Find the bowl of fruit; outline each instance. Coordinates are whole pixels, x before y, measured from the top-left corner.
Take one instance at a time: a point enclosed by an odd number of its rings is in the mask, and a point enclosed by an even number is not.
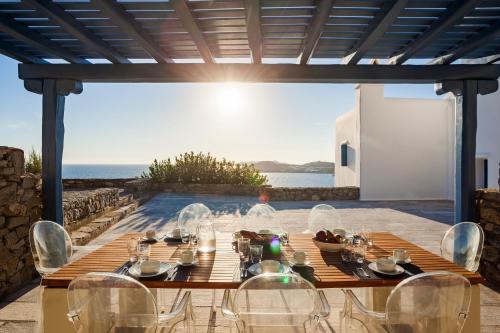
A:
[[[312,238],[313,242],[321,251],[332,252],[337,252],[344,248],[345,244],[345,232],[342,230],[334,230],[333,232],[328,230],[322,230],[317,232],[314,238]]]

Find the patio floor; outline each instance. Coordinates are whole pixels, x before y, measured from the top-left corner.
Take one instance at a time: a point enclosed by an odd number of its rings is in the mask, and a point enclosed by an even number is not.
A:
[[[453,203],[448,201],[333,201],[328,203],[339,209],[343,224],[357,230],[369,225],[373,231],[387,231],[412,242],[434,253],[439,253],[439,245],[442,236],[453,222]],[[127,232],[154,229],[161,232],[171,229],[177,213],[186,205],[196,202],[201,202],[208,206],[217,216],[215,220],[217,230],[223,232],[231,232],[239,227],[234,223],[258,200],[248,197],[196,195],[159,194],[139,208],[131,215],[117,224],[86,246],[77,248],[77,256],[81,256]],[[35,325],[37,290],[37,281],[22,291],[9,297],[0,304],[0,333],[9,332],[32,332]],[[197,320],[196,332],[228,332],[228,322],[222,318],[220,311],[212,313],[211,308],[212,292],[208,290],[193,290],[193,299]],[[318,202],[272,202],[271,205],[277,210],[278,220],[291,232],[301,232],[306,229],[308,212]],[[481,286],[481,333],[500,332],[500,294],[485,286]],[[321,325],[324,332],[339,332],[339,312],[343,303],[343,296],[340,290],[331,289],[325,291],[332,308],[332,313],[328,322]],[[220,306],[222,291],[217,291],[215,305]],[[182,291],[170,290],[162,296],[174,295]]]

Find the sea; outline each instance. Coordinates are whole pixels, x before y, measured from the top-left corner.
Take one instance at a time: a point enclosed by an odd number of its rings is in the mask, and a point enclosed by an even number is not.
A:
[[[117,165],[113,164],[64,164],[62,171],[62,176],[67,179],[76,178],[127,178],[138,177],[148,169],[148,165],[136,164],[121,164]],[[288,173],[274,172],[272,173],[264,173],[268,178],[268,183],[274,187],[334,187],[334,176],[330,174],[302,173]]]

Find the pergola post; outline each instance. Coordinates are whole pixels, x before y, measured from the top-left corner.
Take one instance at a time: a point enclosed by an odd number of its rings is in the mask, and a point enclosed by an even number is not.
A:
[[[25,80],[25,89],[43,95],[42,133],[42,185],[43,219],[54,221],[61,225],[64,225],[63,210],[62,162],[64,139],[64,109],[65,97],[71,93],[79,94],[82,90],[82,82],[73,80],[64,80],[45,79],[41,80]]]
[[[455,185],[455,223],[459,223],[465,221],[475,221],[475,210],[474,194],[476,181],[475,176],[476,139],[477,125],[477,94],[483,95],[495,92],[498,88],[498,80],[462,80],[460,81],[445,81],[441,82],[436,85],[436,93],[440,95],[449,92],[455,94]]]

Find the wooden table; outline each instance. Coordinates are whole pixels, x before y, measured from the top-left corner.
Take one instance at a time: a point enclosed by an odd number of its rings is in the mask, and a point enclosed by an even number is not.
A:
[[[42,285],[46,287],[42,289],[42,323],[40,332],[74,332],[73,328],[67,320],[67,287],[74,278],[89,272],[114,272],[128,260],[127,243],[131,237],[143,236],[140,234],[127,234],[111,242],[86,256],[67,265],[56,272],[42,279]],[[313,283],[319,288],[346,288],[377,287],[363,289],[369,306],[378,311],[383,311],[387,296],[391,289],[401,281],[397,278],[359,279],[351,274],[353,269],[341,263],[340,254],[320,252],[314,245],[309,234],[290,235],[290,246],[282,246],[282,259],[286,260],[295,251],[305,251],[309,257],[314,279]],[[240,285],[239,276],[239,256],[232,247],[232,238],[230,234],[217,234],[217,252],[209,254],[198,254],[198,266],[183,268],[173,281],[151,280],[140,280],[154,292],[158,288],[173,288],[234,289]],[[479,283],[484,280],[479,274],[470,272],[432,253],[389,233],[373,233],[374,245],[368,250],[366,260],[372,261],[379,257],[391,256],[393,248],[403,248],[409,251],[413,264],[425,272],[444,270],[464,275],[473,285],[470,311],[462,333],[479,332],[480,322],[480,314]],[[152,246],[151,258],[172,263],[180,257],[180,253],[190,246],[178,243],[170,244],[159,242]]]
[[[193,267],[184,269],[176,276],[174,281],[152,280],[141,280],[148,288],[175,288],[232,289],[237,288],[241,282],[235,279],[235,271],[239,266],[239,254],[233,249],[230,234],[218,234],[217,239],[217,249],[215,253],[207,254],[198,253],[198,265]],[[306,234],[290,235],[290,245],[282,248],[282,259],[286,260],[295,251],[305,251],[308,255],[313,269],[314,283],[318,288],[349,288],[395,286],[401,281],[397,278],[381,279],[365,279],[361,280],[352,275],[352,269],[342,264],[339,253],[332,253],[320,252],[311,241],[311,236]],[[84,257],[69,264],[42,280],[43,286],[66,288],[72,280],[76,277],[89,272],[115,272],[128,258],[126,243],[130,238],[139,236],[139,234],[127,234],[113,241]],[[367,252],[367,260],[372,261],[379,257],[386,257],[392,255],[393,248],[403,248],[408,250],[414,264],[425,272],[444,270],[458,273],[466,277],[473,284],[481,283],[483,279],[479,274],[470,272],[442,258],[411,243],[389,233],[373,233],[374,245]],[[158,242],[151,247],[151,258],[172,263],[179,259],[181,251],[190,247],[186,244]]]

